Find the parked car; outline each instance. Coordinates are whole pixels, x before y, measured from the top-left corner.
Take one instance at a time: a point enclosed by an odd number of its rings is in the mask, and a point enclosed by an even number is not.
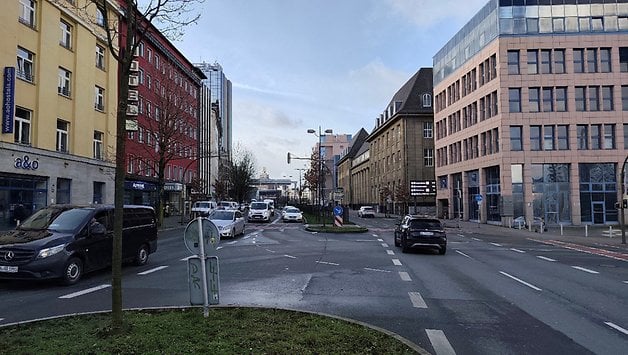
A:
[[[241,212],[237,210],[225,210],[217,209],[212,212],[208,217],[211,222],[215,224],[220,234],[220,238],[231,238],[244,233],[245,229],[245,220]]]
[[[407,252],[411,249],[421,247],[434,248],[438,250],[439,254],[445,254],[447,249],[447,237],[442,222],[435,218],[422,216],[406,215],[396,227],[394,234],[394,240],[395,246],[402,248],[402,252]]]
[[[271,210],[270,205],[266,202],[252,202],[249,209],[248,218],[249,221],[255,221],[270,222],[271,214]]]
[[[283,222],[303,222],[303,215],[301,211],[298,208],[294,207],[288,207],[283,209],[283,211],[282,218]]]
[[[237,208],[239,207],[238,203],[237,203],[233,201],[220,201],[217,206],[218,209],[233,210],[239,209]]]
[[[367,217],[374,218],[375,216],[375,212],[372,206],[362,206],[358,211],[358,217],[367,218]]]
[[[70,205],[52,205],[39,210],[28,218],[14,230],[0,235],[0,278],[9,279],[60,279],[65,285],[76,284],[85,273],[111,266],[114,213],[114,208],[110,205],[80,206]],[[143,265],[147,263],[149,255],[155,252],[157,247],[157,229],[154,208],[146,206],[125,205],[123,212],[122,258],[126,261],[134,261],[136,265]]]

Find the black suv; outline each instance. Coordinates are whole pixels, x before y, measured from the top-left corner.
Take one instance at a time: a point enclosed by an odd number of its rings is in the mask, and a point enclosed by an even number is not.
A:
[[[421,247],[436,248],[441,255],[446,253],[447,243],[447,237],[442,223],[436,218],[422,216],[406,215],[396,227],[394,234],[394,238],[395,246],[402,247],[402,252],[406,252],[415,247]]]

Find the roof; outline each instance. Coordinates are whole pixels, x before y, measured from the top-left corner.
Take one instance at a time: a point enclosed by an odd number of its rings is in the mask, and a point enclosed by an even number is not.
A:
[[[368,132],[364,128],[360,128],[360,130],[354,135],[349,148],[346,154],[345,154],[337,161],[336,166],[341,164],[348,159],[353,158],[358,155],[358,152],[362,146],[368,136]]]

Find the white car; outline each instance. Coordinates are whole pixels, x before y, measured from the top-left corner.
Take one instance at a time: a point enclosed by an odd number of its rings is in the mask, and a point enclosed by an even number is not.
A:
[[[282,218],[283,222],[303,222],[303,215],[301,211],[298,208],[294,207],[287,207],[289,208],[284,208]]]
[[[245,226],[245,220],[241,212],[236,210],[214,210],[208,217],[211,222],[215,224],[220,234],[220,238],[232,238],[240,234],[244,234]]]
[[[367,217],[374,218],[375,216],[375,212],[372,206],[362,206],[358,211],[358,217],[367,218]]]

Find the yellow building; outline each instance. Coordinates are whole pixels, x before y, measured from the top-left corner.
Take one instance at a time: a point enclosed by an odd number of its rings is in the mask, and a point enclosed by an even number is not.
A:
[[[3,68],[2,131],[0,138],[0,227],[14,226],[13,209],[21,203],[29,213],[47,205],[57,203],[113,203],[117,89],[117,63],[110,53],[105,39],[103,11],[87,0],[13,0],[3,2],[3,9],[0,13],[0,33],[4,34],[0,47],[0,62]],[[117,3],[108,0],[108,17],[116,19]]]

